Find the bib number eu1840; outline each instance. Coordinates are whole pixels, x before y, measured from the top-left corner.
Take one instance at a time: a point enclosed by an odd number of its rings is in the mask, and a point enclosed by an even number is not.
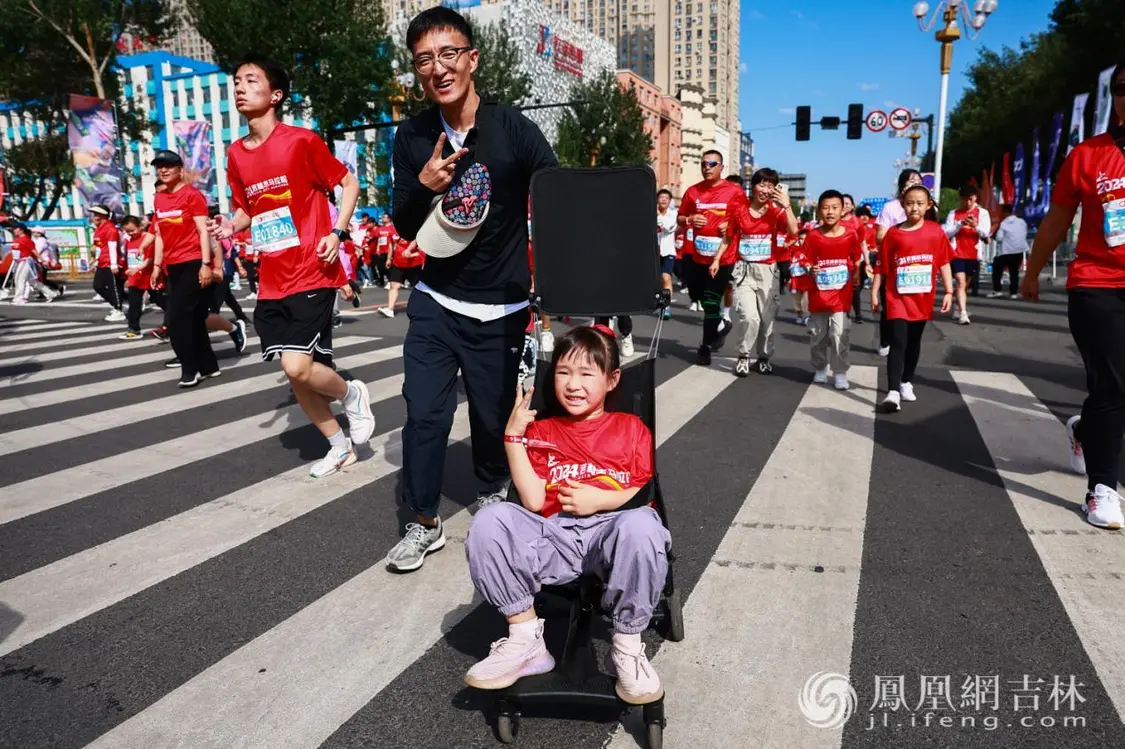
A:
[[[739,247],[739,254],[742,260],[749,262],[757,262],[768,261],[772,255],[772,244],[770,235],[748,235],[740,238]]]
[[[251,230],[253,249],[257,252],[269,254],[283,251],[292,247],[299,246],[300,240],[292,217],[288,207],[282,207],[252,217]]]
[[[833,291],[842,289],[847,284],[848,278],[848,267],[843,266],[834,266],[820,269],[816,275],[816,280],[817,288],[822,291]]]
[[[1125,199],[1119,199],[1105,203],[1104,208],[1105,219],[1104,224],[1104,230],[1107,246],[1116,248],[1125,245]]]
[[[896,288],[899,294],[922,294],[929,293],[933,288],[933,276],[932,265],[910,265],[908,266],[901,266],[897,269],[896,280]]]
[[[700,236],[696,236],[694,242],[697,254],[706,257],[714,257],[718,252],[721,242],[720,237]]]

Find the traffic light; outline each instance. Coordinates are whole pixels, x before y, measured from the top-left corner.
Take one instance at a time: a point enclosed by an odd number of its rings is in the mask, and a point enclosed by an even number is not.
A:
[[[811,117],[811,106],[798,106],[796,109],[797,122],[796,120],[796,141],[810,141]]]
[[[852,140],[861,139],[864,122],[864,108],[862,104],[854,104],[849,104],[847,126],[847,139]]]

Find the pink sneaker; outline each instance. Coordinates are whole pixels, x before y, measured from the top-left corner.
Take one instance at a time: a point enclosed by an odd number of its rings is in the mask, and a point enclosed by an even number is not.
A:
[[[472,687],[488,690],[502,689],[511,685],[522,677],[548,673],[554,669],[555,661],[546,648],[543,638],[543,624],[541,620],[536,627],[534,638],[528,641],[516,640],[505,637],[491,644],[490,655],[470,668],[465,677],[465,682]]]
[[[616,691],[619,697],[628,704],[641,705],[653,702],[664,697],[664,691],[659,677],[645,655],[645,646],[641,644],[638,654],[630,655],[615,645],[610,648],[606,665],[611,674],[617,678]]]

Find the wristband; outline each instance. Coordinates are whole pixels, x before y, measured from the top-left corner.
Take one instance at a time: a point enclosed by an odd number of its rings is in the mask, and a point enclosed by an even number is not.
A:
[[[528,443],[528,439],[524,436],[520,435],[516,435],[504,434],[504,439],[505,443],[522,444],[526,446]]]

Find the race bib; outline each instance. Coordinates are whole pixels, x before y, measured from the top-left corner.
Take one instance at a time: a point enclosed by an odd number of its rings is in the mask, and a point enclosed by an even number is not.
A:
[[[694,241],[694,233],[692,228],[688,228],[686,232],[686,240],[690,242]]]
[[[718,252],[721,242],[720,237],[711,237],[699,236],[695,238],[695,245],[696,253],[705,257],[714,257]]]
[[[127,255],[127,267],[131,269],[138,267],[143,263],[143,255],[137,252],[130,251]]]
[[[805,276],[807,272],[804,266],[798,263],[795,263],[790,265],[790,275],[794,278],[801,277]]]
[[[896,276],[896,288],[899,294],[921,294],[930,293],[933,288],[933,272],[932,265],[911,265],[907,266],[898,266]]]
[[[254,216],[251,225],[252,244],[256,252],[268,254],[280,252],[292,247],[299,246],[300,240],[289,208],[286,206]]]
[[[842,265],[819,269],[816,275],[816,284],[818,289],[822,291],[833,291],[842,289],[847,283],[849,275],[847,265]]]
[[[739,254],[742,260],[750,262],[760,262],[769,260],[772,256],[772,248],[771,237],[768,235],[749,235],[741,237],[739,244]]]
[[[1125,199],[1119,199],[1105,203],[1104,208],[1105,219],[1104,224],[1104,231],[1107,245],[1115,248],[1125,245]]]

